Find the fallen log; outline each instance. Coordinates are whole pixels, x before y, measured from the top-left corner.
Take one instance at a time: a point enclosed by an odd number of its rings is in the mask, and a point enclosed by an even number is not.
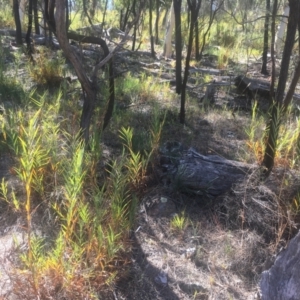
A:
[[[198,153],[192,148],[191,148],[184,152],[180,143],[173,143],[170,147],[170,142],[161,149],[161,164],[163,171],[163,179],[174,185],[180,186],[181,189],[190,193],[212,197],[215,197],[220,195],[231,189],[232,185],[244,179],[246,175],[253,172],[258,166],[235,161],[228,160],[217,155],[205,156]]]
[[[249,78],[245,76],[240,75],[235,78],[235,84],[239,92],[243,94],[247,94],[249,96],[253,99],[257,95],[264,97],[268,99],[270,95],[270,82],[264,80],[256,79]]]
[[[277,258],[273,266],[268,270],[263,272],[261,277],[260,284],[261,300],[268,300],[270,299],[275,300],[299,300],[300,298],[300,233],[298,233],[290,242],[287,248],[280,253]]]
[[[269,101],[270,97],[270,82],[265,80],[259,79],[251,78],[241,75],[240,75],[236,77],[234,81],[236,86],[239,93],[244,94],[253,99],[257,98],[257,96],[259,96]],[[300,101],[300,95],[298,94],[294,94],[293,97],[294,102],[295,100],[295,104],[299,105]],[[273,99],[274,97],[276,95],[273,95]]]

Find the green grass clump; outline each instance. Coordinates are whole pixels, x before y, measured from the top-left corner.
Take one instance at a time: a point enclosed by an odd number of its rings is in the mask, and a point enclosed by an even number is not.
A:
[[[35,57],[35,63],[29,66],[29,75],[34,82],[39,85],[43,85],[51,87],[59,86],[64,76],[64,67],[65,61],[63,57],[61,52],[58,52],[58,55],[56,57],[52,57],[52,55],[49,49],[41,47],[38,54]]]
[[[15,104],[19,104],[26,98],[26,94],[22,86],[16,79],[3,76],[2,78],[0,75],[0,102],[5,103],[3,102],[7,102],[5,106],[14,106]]]
[[[12,13],[12,9],[10,5],[0,4],[0,28],[15,28],[15,24],[14,19]]]
[[[289,168],[293,168],[299,165],[300,150],[299,143],[300,129],[300,125],[299,118],[295,118],[290,108],[289,108],[285,117],[285,121],[280,124],[278,131],[277,147],[275,157],[275,166],[284,166]],[[260,164],[262,162],[264,153],[266,140],[265,139],[266,135],[265,128],[266,120],[262,115],[258,114],[257,104],[256,102],[252,109],[252,117],[250,125],[246,129],[246,133],[248,136],[248,141],[246,142],[247,148],[244,152],[249,154],[250,149],[250,156],[254,157],[256,161]],[[248,159],[245,157],[246,161]]]

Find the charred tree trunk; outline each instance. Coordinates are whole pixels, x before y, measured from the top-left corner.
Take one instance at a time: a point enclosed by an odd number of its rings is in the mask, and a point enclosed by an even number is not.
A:
[[[109,100],[107,108],[104,119],[103,126],[103,131],[107,126],[112,116],[114,107],[115,97],[114,79],[113,66],[113,61],[111,58],[109,65]]]
[[[175,21],[175,43],[176,63],[176,92],[177,94],[181,94],[182,82],[182,69],[181,64],[182,50],[182,46],[181,25],[181,8],[182,0],[173,0],[174,9]]]
[[[264,29],[264,37],[263,46],[262,65],[261,73],[265,75],[268,75],[269,73],[267,69],[267,60],[268,46],[269,26],[270,5],[270,0],[266,0],[266,11]]]
[[[32,60],[32,56],[33,50],[31,46],[31,34],[32,30],[33,14],[33,1],[35,0],[29,0],[28,15],[28,26],[27,33],[25,39],[27,46],[27,52],[28,54],[31,58]]]
[[[108,0],[106,0],[105,2],[104,13],[103,11],[102,25],[104,28],[106,14],[107,10],[108,2]]]
[[[137,17],[137,19],[134,25],[133,32],[132,49],[133,52],[135,49],[136,37],[137,29],[139,22],[139,16],[137,16],[136,7],[136,0],[134,0],[133,3],[132,8],[132,12],[135,20]]]
[[[13,0],[13,11],[14,17],[16,28],[16,43],[17,45],[21,45],[23,44],[22,39],[22,30],[20,18],[19,11],[19,4],[18,0]]]
[[[152,26],[152,14],[153,0],[149,0],[149,31],[150,39],[151,51],[151,55],[154,59],[155,58],[154,41],[153,31]]]
[[[130,13],[130,3],[128,3],[126,9],[124,16],[123,14],[123,10],[121,10],[120,23],[120,29],[124,32],[125,32],[129,17]]]
[[[275,96],[275,101],[271,113],[270,119],[267,126],[267,139],[265,152],[264,157],[262,164],[266,169],[265,174],[267,176],[269,175],[274,165],[274,161],[277,147],[277,141],[279,129],[281,122],[281,116],[283,108],[283,103],[289,103],[290,99],[284,100],[284,94],[287,80],[290,58],[292,51],[294,43],[296,31],[298,27],[298,21],[300,10],[300,4],[298,0],[289,0],[290,10],[290,15],[288,21],[287,28],[287,32],[280,72],[277,89]],[[294,90],[289,90],[289,94],[294,92]],[[296,71],[294,75],[298,74]],[[293,88],[292,84],[290,88]]]
[[[36,34],[40,34],[40,30],[39,21],[38,13],[37,0],[33,0],[33,10],[34,20],[35,32]]]

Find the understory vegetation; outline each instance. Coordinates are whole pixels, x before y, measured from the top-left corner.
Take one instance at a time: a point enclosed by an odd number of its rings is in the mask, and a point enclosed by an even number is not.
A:
[[[236,206],[228,199],[221,205],[219,199],[205,199],[205,192],[196,196],[184,189],[180,178],[171,182],[162,176],[160,152],[165,143],[179,142],[185,149],[192,147],[204,155],[215,155],[257,166],[263,162],[267,133],[266,126],[270,110],[263,109],[258,98],[253,99],[250,111],[235,109],[226,103],[236,92],[231,81],[238,74],[257,74],[257,67],[263,47],[263,20],[239,26],[231,16],[225,14],[214,22],[208,35],[206,31],[210,15],[203,14],[198,38],[206,45],[201,61],[194,60],[189,64],[195,72],[191,72],[186,102],[186,125],[179,124],[180,96],[174,92],[175,64],[174,59],[162,59],[163,17],[159,17],[160,37],[156,50],[159,60],[143,54],[149,51],[148,16],[145,12],[143,29],[139,34],[140,56],[128,51],[128,61],[124,62],[124,56],[115,53],[115,100],[112,117],[107,128],[102,130],[110,92],[108,71],[103,67],[98,77],[99,89],[89,131],[89,143],[83,142],[80,119],[85,97],[73,67],[61,51],[37,45],[30,59],[23,48],[13,49],[11,36],[0,34],[0,157],[10,162],[2,165],[0,193],[1,236],[5,234],[5,227],[18,227],[13,233],[9,270],[0,269],[1,276],[8,273],[10,294],[20,299],[111,299],[117,284],[132,276],[129,270],[133,263],[132,252],[136,251],[135,234],[154,216],[146,215],[147,222],[142,225],[140,214],[148,209],[144,203],[152,193],[156,193],[156,205],[161,209],[174,200],[176,213],[168,214],[163,233],[182,244],[189,237],[195,245],[195,260],[198,268],[205,268],[202,261],[221,259],[218,268],[212,270],[204,290],[193,288],[184,299],[219,299],[208,291],[220,288],[218,272],[237,271],[245,283],[244,288],[248,293],[257,284],[259,273],[265,269],[267,257],[274,255],[295,234],[300,218],[300,191],[288,174],[298,175],[300,160],[300,119],[297,105],[290,105],[279,127],[274,169],[276,174],[276,213],[270,235],[265,238],[264,228],[252,230],[243,206]],[[220,103],[208,104],[200,101],[208,85],[223,75],[231,82],[220,87],[216,93]],[[0,28],[12,28],[14,23],[7,5],[0,13]],[[71,13],[71,30],[90,25],[88,19]],[[252,173],[243,188],[233,187],[248,204],[246,194],[254,185]],[[209,216],[212,225],[201,223],[189,208],[195,201],[197,210],[205,211],[201,217]],[[182,15],[183,54],[188,42],[187,14]],[[264,247],[259,262],[255,266],[255,249],[249,246],[253,240]],[[117,27],[116,11],[107,11],[106,22]],[[243,299],[235,296],[235,292],[227,288],[223,299]],[[221,235],[222,243],[215,252],[205,250],[213,242],[219,245]],[[84,46],[79,46],[81,58],[98,59],[84,53]],[[199,243],[194,241],[206,230],[207,234]],[[155,244],[153,232],[145,238]],[[103,13],[97,12],[95,18],[102,21]],[[209,69],[220,70],[217,74],[205,72]],[[214,234],[209,240],[208,234],[213,226]],[[248,11],[248,20],[257,12]],[[123,49],[132,49],[129,40]],[[92,64],[87,63],[86,69],[90,70]],[[241,265],[234,265],[234,261],[240,261]],[[238,269],[244,265],[244,273]],[[246,245],[250,247],[248,254]]]

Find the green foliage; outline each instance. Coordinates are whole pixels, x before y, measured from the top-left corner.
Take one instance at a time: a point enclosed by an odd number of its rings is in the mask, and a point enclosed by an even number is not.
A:
[[[22,86],[18,81],[16,76],[13,78],[5,74],[5,68],[6,70],[5,61],[6,52],[3,49],[1,39],[0,40],[0,102],[4,105],[3,109],[6,107],[12,107],[12,106],[20,104],[22,101],[26,96],[24,90]]]
[[[61,52],[58,52],[58,55],[56,57],[52,57],[50,50],[44,47],[40,47],[39,52],[35,57],[36,62],[32,65],[29,65],[29,74],[33,81],[40,85],[44,85],[52,87],[60,85],[64,76],[64,71],[63,67],[65,62]]]
[[[38,98],[31,96],[29,104],[21,109],[5,111],[2,117],[2,128],[5,144],[18,160],[14,171],[23,184],[25,199],[19,198],[3,179],[1,186],[1,200],[9,204],[13,210],[25,214],[27,221],[27,248],[21,255],[22,266],[14,271],[15,275],[26,280],[26,292],[33,297],[47,295],[56,298],[58,285],[64,296],[69,299],[76,295],[92,298],[98,288],[110,284],[116,276],[118,268],[127,262],[126,254],[129,232],[134,223],[138,198],[137,193],[145,181],[148,164],[157,151],[164,119],[158,109],[154,110],[149,126],[149,146],[147,151],[141,152],[133,149],[133,130],[129,128],[120,130],[120,135],[123,145],[122,157],[112,161],[109,175],[101,187],[97,181],[97,166],[102,150],[100,144],[100,134],[93,133],[89,152],[78,137],[63,131],[64,119],[60,117],[62,92],[59,92],[53,99],[46,93]],[[31,221],[39,207],[47,205],[52,220],[56,220],[56,237],[50,241],[36,233]],[[15,291],[21,295],[25,288],[18,286]]]
[[[12,13],[12,9],[10,5],[1,4],[0,7],[0,28],[14,28],[15,24],[14,19]]]
[[[185,211],[183,211],[179,214],[175,214],[171,220],[170,224],[171,228],[178,231],[182,231],[184,230],[186,226],[188,221],[186,215],[185,216]]]

